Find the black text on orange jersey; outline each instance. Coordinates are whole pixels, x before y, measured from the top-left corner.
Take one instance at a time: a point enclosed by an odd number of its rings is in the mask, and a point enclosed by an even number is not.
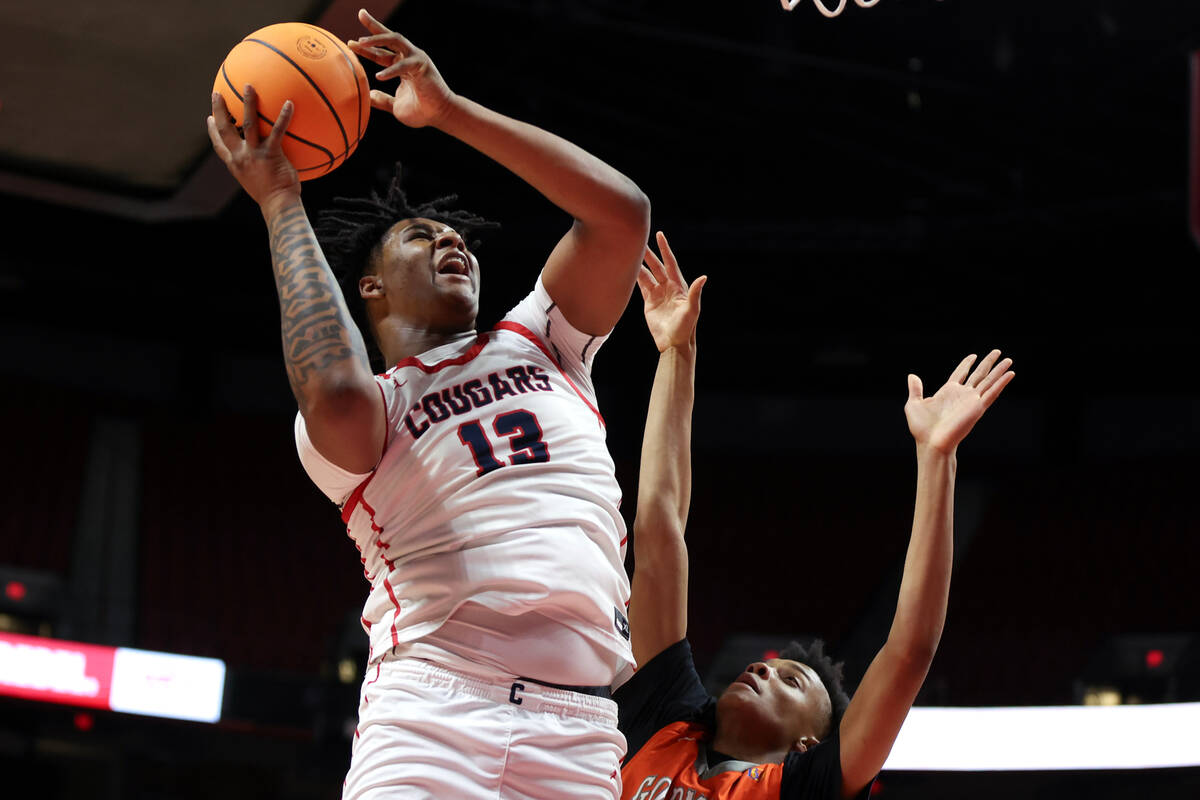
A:
[[[657,799],[670,800],[708,800],[707,796],[693,789],[675,786],[672,778],[668,776],[651,775],[642,781],[632,796],[630,800],[659,800]]]

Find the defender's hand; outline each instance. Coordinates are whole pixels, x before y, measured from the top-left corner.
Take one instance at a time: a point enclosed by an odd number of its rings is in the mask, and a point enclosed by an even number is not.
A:
[[[300,184],[297,172],[282,151],[283,138],[293,113],[291,100],[285,103],[269,135],[264,139],[260,138],[259,128],[258,99],[253,87],[248,85],[244,90],[244,112],[243,137],[234,124],[221,94],[214,92],[212,98],[212,115],[207,118],[207,128],[214,150],[247,193],[263,208],[277,200],[300,196]]]
[[[375,76],[379,80],[400,79],[393,96],[379,90],[371,90],[372,107],[390,112],[400,122],[410,127],[436,126],[447,114],[454,96],[428,55],[414,45],[404,36],[385,27],[365,10],[359,10],[359,20],[371,34],[346,43],[354,53],[383,67]]]
[[[927,398],[923,397],[921,379],[915,375],[908,375],[909,397],[904,407],[910,431],[918,445],[926,445],[944,453],[952,453],[1015,375],[1010,370],[1012,360],[1007,358],[997,363],[1001,351],[993,349],[968,376],[976,355],[970,355],[963,359],[945,384],[933,395]]]
[[[660,260],[648,246],[645,251],[643,265],[638,276],[638,285],[644,301],[644,312],[647,325],[659,351],[664,352],[670,348],[695,343],[695,333],[700,307],[700,295],[708,277],[702,275],[689,286],[684,279],[664,234],[658,231],[656,238],[664,259]]]

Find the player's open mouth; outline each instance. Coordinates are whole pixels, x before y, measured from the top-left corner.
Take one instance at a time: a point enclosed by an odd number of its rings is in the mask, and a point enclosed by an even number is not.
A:
[[[453,253],[444,257],[438,265],[438,274],[448,274],[469,275],[469,266],[466,259],[461,254]]]

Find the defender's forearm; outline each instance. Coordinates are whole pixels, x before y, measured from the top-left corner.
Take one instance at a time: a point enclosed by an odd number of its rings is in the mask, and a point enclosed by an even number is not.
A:
[[[940,452],[932,448],[918,447],[917,487],[912,534],[907,552],[896,612],[887,643],[918,658],[931,660],[940,640],[946,617],[953,558],[953,502],[956,468],[956,454]]]
[[[661,355],[654,382],[643,443],[633,538],[635,568],[631,583],[629,615],[633,653],[639,663],[644,663],[687,634],[688,557],[684,538],[691,481],[690,440],[695,356],[694,347],[684,351],[669,349]]]
[[[690,444],[694,398],[695,348],[691,344],[685,348],[670,348],[661,354],[652,389],[641,454],[636,519],[635,558],[639,548],[647,549],[657,544],[664,535],[682,535],[686,527],[691,492],[691,461]]]
[[[369,360],[361,334],[351,318],[340,289],[323,255],[299,197],[295,197],[262,210],[268,227],[275,279],[280,304],[282,344],[287,377],[302,412],[325,392],[334,391],[348,379],[371,375]]]

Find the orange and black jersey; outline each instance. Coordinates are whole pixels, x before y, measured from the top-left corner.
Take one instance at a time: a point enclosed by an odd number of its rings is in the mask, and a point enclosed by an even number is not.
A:
[[[840,754],[837,733],[807,752],[789,754],[783,763],[757,764],[725,759],[707,746],[714,732],[716,700],[706,692],[694,666],[689,642],[682,639],[646,663],[614,695],[619,711],[619,724],[629,746],[622,768],[622,800],[650,800],[657,797],[684,800],[839,800],[841,792]],[[857,797],[866,798],[871,790],[869,785]]]

